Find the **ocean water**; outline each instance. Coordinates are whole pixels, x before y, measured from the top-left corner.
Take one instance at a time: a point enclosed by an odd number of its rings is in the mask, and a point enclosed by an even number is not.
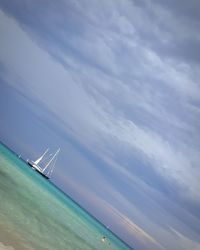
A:
[[[81,249],[85,250],[90,249],[97,249],[101,250],[111,249],[115,250],[122,249],[130,249],[129,247],[97,221],[68,197],[47,180],[34,171],[24,162],[0,143],[0,250],[4,249],[9,250],[17,249],[18,250],[31,249],[44,250],[42,249],[53,250],[71,249],[76,250]],[[106,236],[106,241],[102,242],[102,236]]]

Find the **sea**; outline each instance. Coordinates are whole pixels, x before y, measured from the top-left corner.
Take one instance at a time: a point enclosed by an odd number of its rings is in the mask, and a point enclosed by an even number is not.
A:
[[[103,225],[83,209],[68,196],[58,189],[49,181],[28,166],[24,161],[2,144],[0,144],[0,250],[23,250],[28,249],[45,250],[62,250],[66,249],[75,250],[87,250],[91,249],[106,250],[131,249],[127,245]],[[105,240],[102,239],[105,235]]]

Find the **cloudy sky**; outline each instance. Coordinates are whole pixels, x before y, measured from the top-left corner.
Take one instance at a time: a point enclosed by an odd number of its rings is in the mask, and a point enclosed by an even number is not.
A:
[[[47,146],[53,150],[62,147],[52,181],[134,248],[143,250],[180,249],[200,249],[200,153],[200,34],[200,2],[196,0],[108,0],[59,0],[55,1],[45,0],[18,0],[12,1],[0,0],[0,140],[26,158],[35,159]]]

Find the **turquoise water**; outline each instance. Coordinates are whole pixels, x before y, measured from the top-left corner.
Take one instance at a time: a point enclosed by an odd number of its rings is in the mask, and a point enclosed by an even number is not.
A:
[[[44,178],[30,168],[14,154],[1,144],[0,145],[0,233],[0,249],[15,249],[19,250],[30,249],[35,249],[39,250],[45,249],[49,250],[76,249],[100,249],[104,250],[109,249],[129,249],[125,244],[75,203],[68,197]],[[106,236],[106,241],[102,242],[102,236]]]

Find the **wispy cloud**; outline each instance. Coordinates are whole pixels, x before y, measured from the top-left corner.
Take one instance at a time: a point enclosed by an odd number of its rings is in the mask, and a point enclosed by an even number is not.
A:
[[[194,241],[183,235],[181,233],[174,229],[175,228],[170,227],[170,231],[171,230],[173,234],[175,234],[177,238],[178,238],[180,243],[180,247],[183,249],[191,249],[198,250],[200,248],[200,244],[199,243]]]

